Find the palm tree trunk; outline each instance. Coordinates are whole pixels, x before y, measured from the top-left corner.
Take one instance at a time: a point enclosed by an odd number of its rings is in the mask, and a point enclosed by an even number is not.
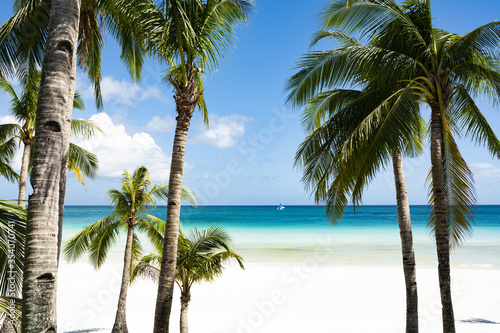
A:
[[[29,143],[24,143],[24,147],[23,151],[22,160],[19,183],[18,205],[25,207],[27,181],[28,175],[28,171],[30,154],[31,144]]]
[[[418,300],[416,276],[416,268],[411,224],[410,211],[404,174],[401,151],[398,149],[393,151],[393,166],[397,199],[398,222],[400,230],[400,235],[402,247],[403,266],[405,279],[406,291],[406,333],[418,333]]]
[[[75,52],[73,57],[72,68],[70,74],[70,89],[68,93],[66,116],[63,128],[63,136],[64,140],[63,145],[65,149],[62,154],[61,163],[62,167],[61,170],[59,190],[59,199],[58,242],[58,252],[57,259],[59,264],[60,255],[62,244],[62,239],[63,223],[64,209],[67,174],[67,169],[71,131],[71,122],[72,118],[73,104],[76,82],[77,57]]]
[[[61,154],[64,150],[62,130],[65,119],[68,95],[71,83],[70,72],[77,47],[80,7],[80,0],[53,0],[50,15],[47,40],[42,68],[42,76],[37,111],[35,149],[33,159],[33,170],[30,178],[34,193],[29,197],[23,287],[22,333],[56,332],[57,326],[56,306],[58,234],[59,204],[59,187],[61,166]]]
[[[186,87],[179,87],[173,80],[169,80],[176,89],[177,93],[175,97],[178,116],[174,139],[169,181],[169,189],[168,196],[166,226],[160,273],[158,283],[158,290],[155,313],[154,333],[168,333],[169,329],[169,320],[171,311],[174,288],[177,253],[177,248],[179,225],[183,171],[186,142],[191,118],[201,93],[198,92],[196,82],[189,82]]]
[[[181,296],[181,303],[180,324],[180,333],[188,333],[188,308],[190,301],[190,292],[185,293],[183,292]]]
[[[128,288],[130,281],[130,271],[132,256],[132,247],[134,235],[134,226],[129,225],[128,230],[125,252],[124,257],[124,266],[122,275],[122,279],[120,292],[116,315],[112,333],[128,333],[128,330],[126,320],[126,303]]]
[[[451,293],[450,254],[450,249],[448,223],[447,206],[446,196],[444,184],[444,174],[442,144],[443,139],[440,108],[437,104],[431,104],[431,156],[433,189],[432,188],[434,199],[435,229],[436,244],[438,261],[438,269],[440,290],[442,307],[443,333],[454,333],[455,329],[454,316]]]
[[[3,333],[16,333],[20,332],[20,327],[19,322],[14,323],[15,326],[16,324],[16,328],[10,323],[9,318],[6,317],[3,322],[0,332]]]

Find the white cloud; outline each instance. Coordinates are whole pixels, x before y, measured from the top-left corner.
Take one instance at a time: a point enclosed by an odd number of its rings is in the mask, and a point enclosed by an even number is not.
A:
[[[125,126],[116,124],[112,120],[109,115],[103,112],[94,115],[89,119],[96,123],[102,130],[105,134],[100,133],[96,135],[90,140],[78,140],[77,144],[97,155],[99,160],[99,175],[107,177],[121,177],[123,171],[126,169],[131,173],[137,167],[144,164],[150,172],[153,180],[157,182],[167,182],[169,175],[170,159],[156,143],[154,139],[147,133],[144,132],[128,135],[125,130]]]
[[[145,88],[129,81],[123,80],[120,81],[108,76],[104,76],[101,82],[101,91],[104,103],[114,98],[119,103],[125,105],[132,105],[151,98],[164,99],[160,90],[156,87],[151,87]],[[85,91],[85,98],[94,98],[93,86],[89,86]]]
[[[238,140],[245,132],[245,125],[251,118],[236,114],[225,116],[219,116],[211,114],[210,119],[210,125],[208,129],[204,128],[201,133],[196,136],[192,142],[195,143],[212,145],[221,148],[226,148],[235,146]]]
[[[12,116],[8,115],[4,116],[1,116],[0,119],[0,124],[4,124],[15,123],[19,124],[19,121]]]
[[[500,178],[500,168],[497,166],[491,163],[485,163],[477,162],[479,163],[475,163],[471,164],[472,169],[476,169],[473,171],[475,178]]]
[[[163,118],[159,116],[155,116],[152,120],[147,123],[146,128],[148,130],[156,132],[171,132],[175,130],[176,125],[176,121],[174,117],[168,115]]]

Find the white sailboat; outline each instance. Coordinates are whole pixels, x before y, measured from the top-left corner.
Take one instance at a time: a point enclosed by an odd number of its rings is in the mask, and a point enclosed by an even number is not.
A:
[[[281,210],[280,211],[285,209],[285,205],[284,207],[280,202],[280,204],[277,208],[277,210]]]

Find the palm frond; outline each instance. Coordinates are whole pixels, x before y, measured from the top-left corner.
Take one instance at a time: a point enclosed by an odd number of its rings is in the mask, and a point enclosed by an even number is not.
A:
[[[86,227],[66,242],[63,248],[63,252],[68,262],[75,262],[88,251],[90,262],[95,268],[99,268],[104,262],[111,245],[115,244],[121,226],[123,223],[119,216],[113,215],[112,215],[97,221]]]
[[[96,177],[98,169],[98,160],[96,155],[70,142],[69,154],[68,159],[68,170],[75,172],[76,175],[82,175],[82,174],[91,179],[93,179]]]
[[[165,222],[159,218],[149,214],[146,214],[140,218],[137,223],[137,230],[146,234],[147,238],[155,248],[158,253],[161,253],[163,250],[163,242],[165,231]]]
[[[141,258],[139,262],[133,267],[131,274],[131,283],[135,281],[139,278],[143,278],[150,279],[156,282],[158,281],[160,269],[161,261],[161,255],[157,254],[151,254]]]
[[[443,130],[443,152],[444,159],[443,163],[449,230],[451,247],[459,247],[464,240],[472,235],[472,224],[475,211],[475,205],[476,199],[473,176],[471,171],[459,151],[456,143],[453,137],[449,126],[445,122]],[[428,226],[433,234],[435,232],[435,217],[434,210],[431,210]],[[429,204],[432,208],[434,201],[434,196],[430,189],[429,198]],[[430,173],[428,180],[430,184],[429,188],[432,189],[433,180]]]
[[[19,294],[22,286],[22,279],[24,259],[26,224],[26,210],[22,207],[12,203],[0,201],[0,295],[15,297]],[[15,286],[13,290],[11,286]]]

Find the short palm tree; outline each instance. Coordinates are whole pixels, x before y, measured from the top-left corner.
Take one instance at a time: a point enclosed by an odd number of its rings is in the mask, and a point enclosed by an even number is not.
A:
[[[220,59],[224,56],[233,42],[236,26],[247,21],[254,4],[253,0],[169,0],[165,1],[149,0],[134,1],[133,8],[128,0],[118,0],[117,4],[122,10],[124,16],[132,18],[143,39],[146,50],[151,56],[167,66],[164,80],[174,88],[177,117],[169,179],[170,189],[167,207],[166,229],[161,271],[159,280],[154,329],[155,333],[168,333],[169,319],[173,296],[180,211],[180,205],[184,160],[187,136],[193,114],[197,106],[204,114],[206,123],[208,123],[207,109],[205,103],[203,85],[203,73],[216,70]]]
[[[84,254],[88,252],[90,261],[95,268],[99,268],[105,261],[108,252],[111,246],[116,243],[118,234],[123,231],[127,232],[124,260],[124,265],[120,292],[116,316],[112,332],[128,332],[126,321],[126,301],[130,277],[131,268],[134,260],[138,260],[142,254],[142,246],[134,230],[144,233],[156,248],[161,247],[164,225],[162,220],[152,215],[147,213],[148,209],[155,206],[155,200],[167,201],[168,195],[168,185],[156,185],[152,186],[149,173],[145,166],[140,166],[131,176],[126,170],[123,174],[123,182],[120,190],[114,189],[108,191],[108,196],[115,208],[112,214],[86,227],[66,243],[64,247],[64,254],[69,261],[75,261]],[[196,201],[194,194],[188,189],[184,187],[182,199],[194,205]]]
[[[431,110],[430,125],[431,170],[430,203],[433,208],[430,220],[430,225],[435,235],[439,266],[439,274],[444,332],[455,332],[450,280],[450,245],[457,244],[470,233],[475,201],[472,173],[459,151],[454,136],[464,134],[480,145],[486,146],[494,156],[500,157],[500,142],[473,99],[477,96],[484,96],[496,103],[500,100],[500,68],[496,56],[500,40],[500,23],[495,21],[480,27],[463,36],[438,29],[433,27],[429,0],[407,0],[400,6],[390,0],[338,1],[329,2],[322,15],[326,28],[340,29],[344,33],[354,33],[374,41],[368,46],[359,45],[327,54],[312,51],[304,62],[304,68],[296,78],[306,83],[321,81],[329,87],[359,84],[360,80],[385,83],[388,95],[405,103],[417,99]],[[315,91],[307,88],[300,91],[303,99],[308,100]],[[405,129],[405,122],[401,121],[401,130]]]
[[[5,322],[15,324],[11,326],[19,327],[19,320],[21,313],[21,300],[19,299],[22,283],[22,275],[24,259],[25,232],[26,228],[26,210],[21,206],[8,202],[0,201],[0,300],[0,311]],[[14,310],[10,305],[15,304]]]
[[[19,182],[18,205],[25,206],[26,191],[31,152],[35,139],[35,131],[36,111],[41,74],[38,70],[30,72],[21,80],[22,92],[19,98],[11,83],[6,80],[3,76],[0,76],[0,88],[4,90],[11,98],[11,108],[12,114],[19,123],[0,124],[0,144],[7,146],[23,146],[21,170],[19,174]],[[68,169],[74,172],[80,182],[85,183],[82,173],[89,178],[94,178],[97,172],[98,166],[97,157],[88,151],[74,144],[70,144],[70,153],[68,163]],[[83,120],[72,120],[72,133],[87,138],[91,138],[96,132],[101,130],[92,122]],[[82,110],[84,109],[83,98],[76,92],[72,107]]]
[[[223,273],[224,265],[232,259],[236,260],[241,268],[244,269],[242,258],[234,252],[231,238],[225,230],[217,226],[213,226],[203,230],[194,229],[188,236],[181,229],[179,233],[178,250],[177,254],[176,283],[180,289],[181,295],[180,333],[188,333],[188,307],[191,300],[191,288],[194,283],[207,282],[212,282]],[[161,252],[144,256],[135,266],[132,275],[132,281],[138,277],[147,277],[152,279],[158,281],[162,257]]]

